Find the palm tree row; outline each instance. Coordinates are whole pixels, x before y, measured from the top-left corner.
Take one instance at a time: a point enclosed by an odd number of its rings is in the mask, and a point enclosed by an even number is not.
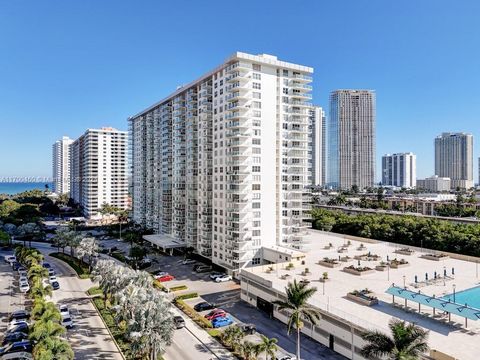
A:
[[[125,339],[129,341],[132,354],[139,359],[157,359],[158,355],[164,353],[167,346],[171,343],[174,329],[171,305],[163,293],[153,288],[153,279],[149,273],[132,269],[118,264],[111,260],[99,260],[94,267],[92,274],[93,278],[98,281],[104,295],[105,306],[110,305],[115,314],[116,321],[124,332]]]
[[[246,334],[237,325],[227,327],[220,336],[220,338],[224,345],[232,349],[245,360],[256,360],[261,353],[265,353],[265,360],[269,359],[274,360],[277,348],[277,344],[278,340],[275,338],[271,338],[261,335],[262,342],[258,343],[254,343],[249,341],[242,341]]]
[[[33,307],[31,313],[31,318],[34,323],[31,327],[30,332],[30,339],[34,344],[33,354],[35,359],[44,360],[54,359],[69,360],[74,358],[74,354],[68,342],[60,337],[66,333],[66,329],[60,323],[62,319],[60,312],[52,302],[45,301],[45,296],[52,296],[52,288],[50,285],[44,286],[44,280],[48,278],[48,270],[41,265],[45,257],[37,250],[20,246],[16,248],[15,253],[18,261],[26,267],[28,277],[30,284],[29,296],[33,299]]]

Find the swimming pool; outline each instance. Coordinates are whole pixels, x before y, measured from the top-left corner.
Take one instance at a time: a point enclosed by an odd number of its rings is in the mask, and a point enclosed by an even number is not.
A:
[[[465,305],[463,304],[468,304],[468,306],[476,309],[480,309],[480,286],[475,287],[458,292],[455,293],[455,303]],[[449,300],[453,302],[454,298],[453,293],[442,297],[442,299]]]

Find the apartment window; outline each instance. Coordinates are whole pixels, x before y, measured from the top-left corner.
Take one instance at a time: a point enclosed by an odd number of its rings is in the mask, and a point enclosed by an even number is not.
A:
[[[259,184],[252,184],[252,190],[256,191],[257,190],[261,190],[261,185]]]
[[[261,157],[253,157],[253,163],[256,164],[260,164],[261,162]]]
[[[252,199],[256,200],[260,200],[261,198],[261,193],[253,193],[252,198]]]
[[[283,76],[287,77],[289,74],[288,70],[284,69],[283,70]]]
[[[260,166],[252,166],[252,172],[260,172]]]
[[[254,118],[255,117],[261,117],[261,111],[255,110],[254,110],[252,114]]]
[[[252,202],[252,208],[255,209],[260,209],[261,207],[261,203],[259,202]]]
[[[261,221],[253,221],[253,227],[260,227],[261,225]]]
[[[252,126],[256,127],[260,127],[261,125],[261,124],[260,120],[253,120],[252,122]]]
[[[261,99],[261,93],[259,92],[253,92],[253,95],[252,95],[254,99]]]
[[[254,71],[261,71],[261,65],[259,64],[252,64],[252,67]]]
[[[252,145],[261,145],[261,139],[255,138],[253,138],[252,141]]]
[[[288,95],[289,91],[289,89],[287,88],[283,88],[283,94]]]
[[[257,73],[253,73],[253,79],[256,80],[261,80],[261,74]]]
[[[252,230],[252,236],[259,236],[261,235],[261,231],[259,230]]]
[[[261,148],[254,147],[256,148],[252,148],[252,153],[255,154],[261,154]]]
[[[252,176],[253,182],[260,182],[261,180],[261,176],[259,175],[254,175]]]
[[[254,90],[255,89],[261,89],[261,83],[254,82],[252,86]]]
[[[259,101],[253,101],[252,104],[253,108],[256,109],[261,109],[261,102]]]
[[[253,217],[256,218],[260,218],[261,216],[261,212],[259,211],[254,211],[253,213]]]

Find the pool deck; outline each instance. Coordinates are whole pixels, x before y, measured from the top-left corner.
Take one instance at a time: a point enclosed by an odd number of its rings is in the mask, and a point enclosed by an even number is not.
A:
[[[423,252],[415,252],[410,255],[402,255],[394,252],[403,246],[384,243],[363,243],[364,249],[359,250],[360,242],[352,241],[346,252],[339,253],[337,249],[347,244],[345,240],[337,236],[311,230],[307,236],[311,249],[306,256],[305,265],[297,266],[291,270],[286,270],[286,263],[272,265],[274,270],[267,274],[267,265],[244,269],[271,281],[272,287],[282,292],[288,282],[295,278],[299,280],[306,279],[318,290],[309,303],[368,329],[377,329],[389,333],[388,322],[393,317],[416,323],[429,331],[429,343],[430,347],[459,359],[477,359],[480,352],[480,321],[469,320],[466,329],[464,318],[452,314],[450,323],[447,315],[437,310],[434,317],[432,308],[422,305],[419,313],[418,304],[409,301],[406,312],[404,300],[395,298],[395,304],[392,304],[392,296],[384,292],[393,284],[401,287],[405,286],[409,289],[440,298],[453,292],[453,284],[457,292],[480,285],[480,280],[477,276],[477,263],[449,258],[438,261],[426,259],[420,256],[432,253],[425,248]],[[358,260],[353,260],[354,256],[370,253],[381,256],[378,261],[360,261],[360,266],[373,268],[388,259],[404,259],[409,262],[408,266],[396,269],[391,268],[380,271],[376,270],[369,274],[355,275],[343,271],[344,267],[352,265],[358,266]],[[379,303],[370,307],[355,302],[347,298],[347,293],[356,290],[362,290],[367,288],[378,298]],[[317,263],[325,257],[337,259],[348,255],[352,259],[333,269]],[[424,281],[426,272],[430,280],[434,278],[435,270],[438,277],[442,277],[446,269],[448,278],[439,278],[434,282],[420,286],[418,282]],[[329,282],[320,282],[323,272],[328,272]],[[304,268],[309,268],[310,274],[303,275]],[[334,246],[329,249],[324,248],[330,243]],[[285,274],[289,275],[287,279],[280,278]],[[417,275],[417,284],[414,283]]]

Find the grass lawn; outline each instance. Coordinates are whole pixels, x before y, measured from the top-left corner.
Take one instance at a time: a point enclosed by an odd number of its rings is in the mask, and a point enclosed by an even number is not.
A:
[[[89,278],[90,274],[89,265],[84,262],[70,256],[70,255],[62,253],[53,253],[48,255],[61,260],[69,264],[75,271],[79,277],[79,278],[84,279]]]

